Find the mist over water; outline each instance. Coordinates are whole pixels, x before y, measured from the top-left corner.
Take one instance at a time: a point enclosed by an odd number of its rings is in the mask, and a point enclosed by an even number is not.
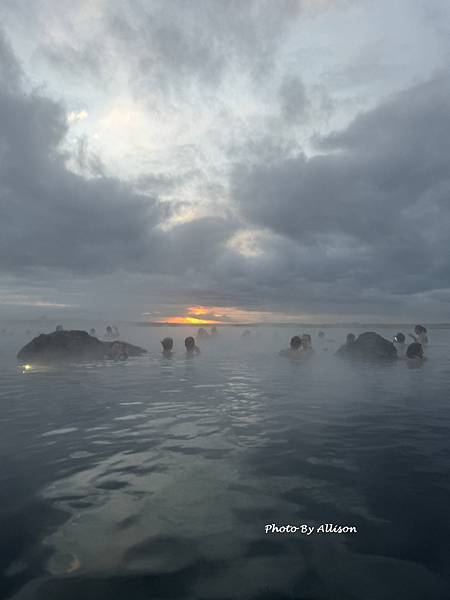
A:
[[[403,362],[393,365],[350,364],[333,356],[348,330],[325,329],[327,353],[320,344],[316,329],[258,328],[244,341],[241,328],[221,328],[219,338],[200,343],[202,354],[186,360],[182,340],[195,331],[191,328],[121,328],[121,339],[148,348],[150,354],[124,362],[38,367],[22,373],[14,355],[29,338],[19,326],[13,334],[0,337],[0,532],[0,597],[24,599],[224,598],[395,599],[449,598],[450,588],[450,491],[448,481],[450,450],[449,364],[450,330],[431,330],[426,362],[421,369],[408,369]],[[265,534],[266,523],[319,525],[326,522],[357,527],[357,534]],[[293,334],[311,333],[316,353],[308,360],[296,363],[277,355]],[[175,338],[174,358],[162,359],[160,341],[166,334]],[[398,330],[378,330],[389,340]]]

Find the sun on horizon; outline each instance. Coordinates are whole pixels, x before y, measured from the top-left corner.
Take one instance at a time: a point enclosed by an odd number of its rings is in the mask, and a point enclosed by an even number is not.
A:
[[[198,325],[207,325],[222,324],[225,322],[216,320],[208,319],[202,319],[194,317],[189,317],[176,316],[172,317],[169,317],[158,322],[172,324],[180,324],[180,325],[184,324],[189,325],[189,324]]]
[[[223,320],[224,314],[216,314],[215,307],[197,306],[190,306],[192,307],[187,307],[185,316],[171,316],[158,320],[162,323],[186,325],[216,325],[225,323],[228,319]]]

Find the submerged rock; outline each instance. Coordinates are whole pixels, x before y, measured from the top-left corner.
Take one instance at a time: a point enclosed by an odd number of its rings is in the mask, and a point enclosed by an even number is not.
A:
[[[103,342],[90,335],[86,331],[76,330],[69,331],[58,331],[48,334],[42,334],[36,337],[22,348],[17,355],[18,360],[30,362],[37,361],[48,362],[62,360],[99,360],[113,358],[112,345],[116,342]],[[139,356],[148,352],[144,349],[125,342],[120,342],[122,348],[128,356]]]
[[[364,332],[354,342],[341,346],[336,353],[336,355],[353,359],[372,360],[386,360],[393,361],[397,359],[397,353],[394,344],[375,332]]]

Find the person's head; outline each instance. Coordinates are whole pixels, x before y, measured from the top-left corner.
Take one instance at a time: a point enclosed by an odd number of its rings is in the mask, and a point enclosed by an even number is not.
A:
[[[56,331],[63,331],[63,326],[61,325],[57,325],[56,327]]]
[[[112,329],[111,326],[107,326],[106,330],[108,334],[109,333],[112,333]]]
[[[307,334],[303,334],[301,338],[303,348],[306,349],[311,348],[312,343],[311,336],[312,335]]]
[[[302,342],[301,338],[298,336],[293,336],[290,341],[290,348],[293,350],[298,350],[301,348]]]
[[[414,329],[415,333],[418,335],[427,333],[427,331],[425,327],[421,325],[416,325]]]
[[[399,332],[394,337],[394,341],[397,343],[401,344],[405,343],[405,336],[403,333]]]
[[[189,336],[185,338],[185,346],[187,351],[192,351],[195,347],[195,341],[194,337],[190,336]]]
[[[423,359],[423,348],[421,344],[416,342],[413,343],[408,346],[406,353],[408,359]]]
[[[160,341],[164,352],[170,352],[173,348],[174,343],[172,338],[171,337],[167,337]]]
[[[353,333],[348,333],[346,337],[346,341],[347,345],[349,345],[355,342],[356,337],[355,336]]]
[[[116,341],[111,344],[111,354],[115,357],[119,356],[122,352],[122,346],[120,342]]]

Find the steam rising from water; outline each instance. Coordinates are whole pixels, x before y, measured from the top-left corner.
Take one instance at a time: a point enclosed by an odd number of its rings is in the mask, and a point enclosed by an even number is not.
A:
[[[432,331],[429,358],[422,369],[410,370],[403,364],[376,366],[350,364],[333,357],[333,351],[345,338],[346,330],[325,330],[328,350],[319,349],[317,330],[253,329],[249,339],[241,339],[241,328],[221,328],[219,338],[201,343],[202,355],[186,361],[183,340],[192,328],[121,329],[123,339],[150,349],[150,355],[126,361],[20,371],[12,358],[24,340],[20,332],[1,341],[0,441],[3,469],[1,477],[3,525],[14,528],[15,545],[1,542],[5,589],[19,598],[60,598],[72,593],[107,598],[113,586],[117,594],[139,599],[140,589],[151,595],[159,584],[159,595],[184,598],[260,598],[263,591],[282,597],[297,597],[301,590],[312,598],[365,597],[368,589],[376,599],[396,593],[396,598],[445,597],[447,576],[441,558],[448,547],[449,500],[445,484],[448,465],[450,422],[447,394],[450,377],[446,358],[450,345],[448,331]],[[330,537],[266,536],[265,523],[300,523],[333,523],[357,526],[359,535]],[[317,353],[308,361],[294,363],[276,354],[288,344],[291,334],[311,332]],[[162,359],[159,341],[168,334],[175,338],[175,358]],[[390,339],[396,330],[383,333]]]

